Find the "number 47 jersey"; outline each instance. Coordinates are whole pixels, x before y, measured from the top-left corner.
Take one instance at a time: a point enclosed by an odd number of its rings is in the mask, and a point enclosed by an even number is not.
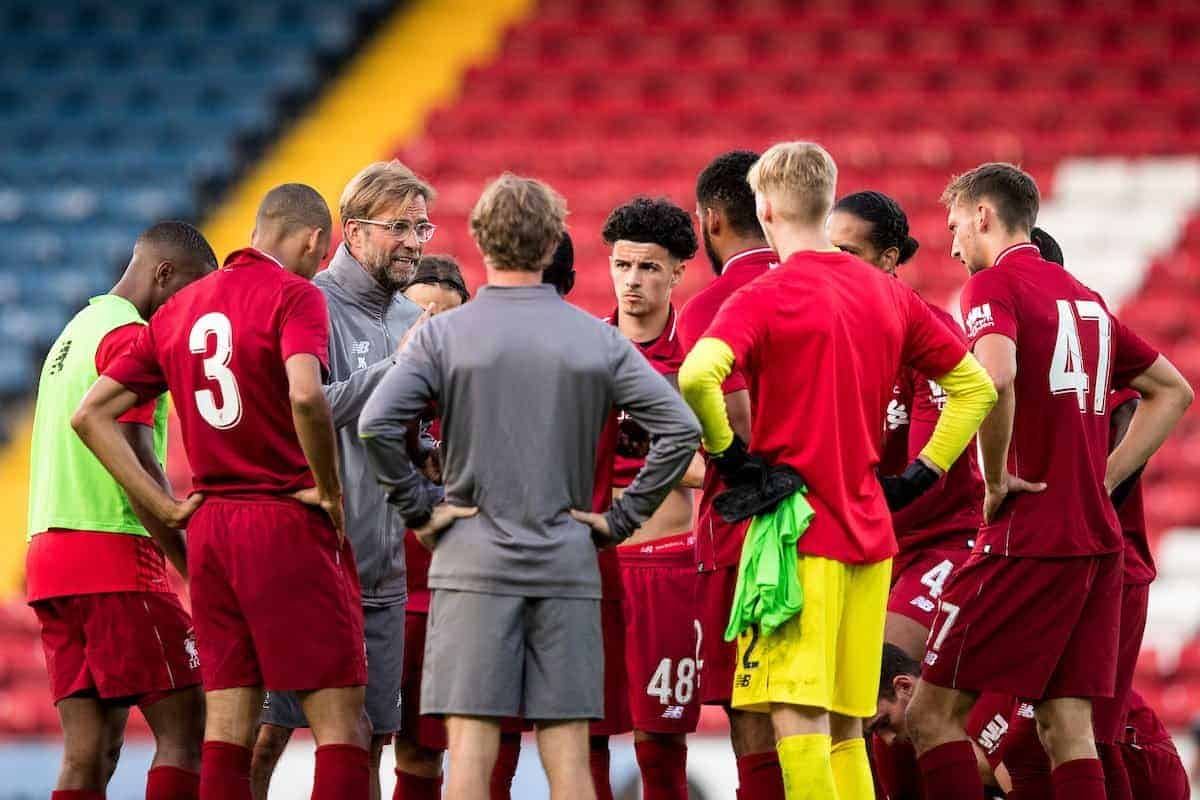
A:
[[[283,494],[315,485],[293,425],[285,363],[292,355],[310,354],[328,369],[328,312],[321,292],[310,282],[287,271],[271,257],[252,248],[230,253],[223,268],[178,292],[152,318],[126,354],[111,364],[104,374],[134,391],[142,401],[170,390],[179,419],[196,491],[213,494]]]
[[[1103,485],[1109,443],[1108,398],[1110,388],[1122,387],[1147,369],[1158,353],[1111,314],[1098,294],[1082,284],[1059,265],[1043,260],[1033,244],[1020,244],[1001,252],[994,266],[974,274],[962,290],[961,305],[971,347],[987,335],[1003,335],[1016,343],[1015,416],[1008,460],[1008,470],[1024,480],[1047,483],[1045,492],[1011,495],[990,524],[983,526],[976,540],[976,552],[1029,557],[1068,557],[1121,551],[1122,538],[1115,512]]]

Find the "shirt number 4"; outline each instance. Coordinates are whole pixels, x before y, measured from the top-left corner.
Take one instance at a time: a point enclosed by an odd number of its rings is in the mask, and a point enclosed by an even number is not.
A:
[[[1093,392],[1092,412],[1099,415],[1105,414],[1110,375],[1111,339],[1111,318],[1099,302],[1084,300],[1057,300],[1059,321],[1055,347],[1050,367],[1049,380],[1051,395],[1075,393],[1081,414],[1088,410],[1087,394],[1091,388]],[[1077,318],[1081,320],[1096,321],[1098,334],[1098,352],[1094,384],[1090,379],[1083,361]]]
[[[220,396],[219,404],[216,394],[210,389],[197,390],[194,394],[197,408],[202,418],[213,427],[222,431],[235,427],[242,417],[242,405],[236,377],[229,368],[232,355],[232,326],[228,316],[218,312],[209,312],[200,317],[194,324],[189,335],[189,349],[194,354],[207,354],[210,335],[215,341],[212,355],[204,358],[202,364],[206,378],[216,383]]]

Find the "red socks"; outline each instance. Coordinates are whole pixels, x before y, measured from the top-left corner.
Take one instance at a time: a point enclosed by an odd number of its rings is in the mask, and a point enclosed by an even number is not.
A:
[[[611,786],[610,773],[610,754],[607,737],[603,737],[601,744],[593,740],[589,756],[590,768],[597,800],[614,800]]]
[[[1119,747],[1113,744],[1102,744],[1097,741],[1096,746],[1104,773],[1107,800],[1133,800],[1132,790],[1128,773]]]
[[[652,738],[635,742],[635,752],[643,783],[643,800],[687,800],[688,795],[686,774],[687,746],[666,740]]]
[[[1105,800],[1105,779],[1103,767],[1098,759],[1078,759],[1062,764],[1051,773],[1056,798],[1069,798],[1073,800]]]
[[[236,744],[218,741],[205,741],[202,746],[202,764],[199,791],[199,800],[252,800],[250,781],[251,750]]]
[[[352,800],[356,798],[368,798],[370,794],[370,757],[366,749],[350,744],[334,744],[317,747],[312,800]]]
[[[51,800],[105,800],[105,793],[101,791],[83,790],[54,790],[51,795]]]
[[[881,797],[900,798],[918,798],[922,796],[920,785],[920,774],[915,750],[911,743],[894,740],[892,745],[888,745],[877,735],[871,737],[872,764],[878,793]]]
[[[148,773],[145,800],[198,800],[200,788],[200,774],[172,766],[160,766],[151,769]]]
[[[939,745],[919,757],[918,761],[925,790],[925,800],[962,800],[966,798],[983,797],[983,786],[978,770],[975,753],[969,741],[960,740]],[[1062,797],[1074,797],[1071,795],[1062,795]]]
[[[1014,715],[1010,720],[1010,726],[1001,746],[1001,758],[1009,773],[1012,784],[1011,800],[1055,800],[1055,794],[1051,778],[1051,763],[1037,734],[1036,725],[1032,719]]]
[[[409,774],[396,768],[395,772],[397,780],[392,800],[440,800],[442,792],[442,777],[430,778]]]
[[[785,800],[782,776],[777,752],[773,750],[768,752],[747,754],[737,759],[737,768],[739,783],[737,794],[738,800]]]
[[[510,800],[512,783],[519,761],[521,742],[519,735],[502,734],[497,757],[490,783],[490,800]]]

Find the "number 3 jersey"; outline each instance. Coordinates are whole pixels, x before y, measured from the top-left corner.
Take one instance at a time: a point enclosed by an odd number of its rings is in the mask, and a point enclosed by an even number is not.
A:
[[[994,266],[972,276],[962,291],[961,305],[971,346],[990,333],[1005,336],[1016,343],[1015,414],[1007,464],[1010,472],[1025,480],[1047,483],[1045,492],[1013,494],[990,523],[982,527],[976,541],[976,552],[1029,557],[1067,557],[1117,552],[1124,546],[1117,517],[1103,485],[1109,442],[1109,388],[1122,387],[1146,370],[1158,356],[1156,351],[1113,317],[1098,294],[1082,284],[1059,265],[1041,259],[1036,246],[1027,243],[1011,247],[999,255]]]
[[[181,290],[156,313],[128,352],[103,373],[136,393],[141,401],[171,390],[196,491],[213,494],[282,494],[314,486],[314,480],[295,433],[284,362],[293,355],[310,354],[328,370],[328,313],[323,295],[312,283],[285,270],[275,259],[253,248],[230,253],[223,268]]]

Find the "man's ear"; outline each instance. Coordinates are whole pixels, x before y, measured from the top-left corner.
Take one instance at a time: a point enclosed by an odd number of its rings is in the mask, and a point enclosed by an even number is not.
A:
[[[672,288],[680,283],[684,276],[686,268],[686,261],[679,261],[674,266],[672,270],[671,284]]]
[[[320,250],[321,241],[324,231],[323,229],[318,227],[311,230],[306,243],[306,253],[312,253]],[[324,252],[320,254],[324,257]]]
[[[975,216],[977,229],[982,233],[989,230],[994,221],[994,212],[987,204],[980,203],[977,207],[976,215]]]
[[[899,248],[894,246],[888,248],[882,252],[880,256],[881,260],[881,265],[885,272],[890,274],[894,274],[898,268],[899,264]]]
[[[724,225],[724,219],[722,214],[718,209],[710,207],[706,207],[702,209],[703,215],[701,219],[702,228],[708,231],[710,236],[717,236],[722,234]]]
[[[893,689],[897,697],[911,698],[915,687],[914,677],[906,674],[900,674],[893,677]]]
[[[154,271],[154,277],[155,283],[159,286],[166,286],[170,281],[176,270],[175,265],[169,260],[164,260],[157,264]]]

